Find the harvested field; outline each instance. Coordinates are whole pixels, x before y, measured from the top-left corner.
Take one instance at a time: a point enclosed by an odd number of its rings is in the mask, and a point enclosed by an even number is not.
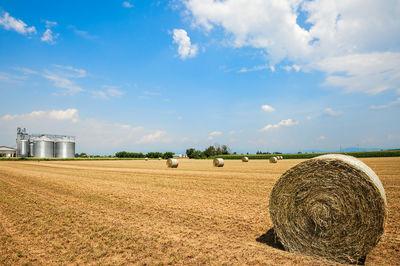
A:
[[[180,160],[178,169],[167,168],[164,160],[134,161],[8,161],[0,162],[0,264],[80,264],[84,263],[103,264],[124,264],[128,263],[149,264],[326,264],[330,262],[289,253],[282,250],[274,243],[270,233],[272,227],[268,206],[269,196],[275,182],[282,173],[303,160],[283,160],[271,165],[267,160],[251,160],[245,164],[238,160],[225,160],[225,166],[221,168],[213,167],[212,160]],[[366,264],[398,264],[400,259],[400,157],[361,159],[378,174],[385,188],[388,205],[388,216],[386,229],[383,238],[366,258]]]

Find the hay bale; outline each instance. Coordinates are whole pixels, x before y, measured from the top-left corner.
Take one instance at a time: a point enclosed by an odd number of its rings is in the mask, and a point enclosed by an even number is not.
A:
[[[213,165],[216,167],[223,167],[224,165],[224,160],[221,158],[215,158],[213,161]]]
[[[277,163],[278,160],[277,157],[270,157],[269,160],[270,163]]]
[[[159,156],[158,160],[162,160],[161,156],[160,158]]]
[[[148,157],[147,158],[146,156],[145,161],[148,161]]]
[[[179,161],[178,160],[173,158],[169,158],[166,163],[169,168],[177,168],[179,163]]]
[[[270,197],[270,215],[277,235],[286,249],[292,252],[330,259],[338,262],[349,263],[354,263],[367,254],[379,241],[384,231],[384,225],[386,217],[386,198],[384,189],[377,175],[365,164],[359,160],[350,156],[329,154],[317,157],[299,164],[285,172],[275,184]]]
[[[242,160],[242,162],[248,162],[249,161],[248,157],[243,157]]]

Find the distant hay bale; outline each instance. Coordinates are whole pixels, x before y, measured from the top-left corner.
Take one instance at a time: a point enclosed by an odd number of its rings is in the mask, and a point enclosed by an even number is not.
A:
[[[224,165],[224,160],[221,158],[215,158],[213,161],[213,165],[216,167],[223,167]]]
[[[145,161],[148,161],[148,157],[147,158],[146,156]]]
[[[161,156],[160,158],[159,156],[158,160],[162,160]]]
[[[386,217],[386,198],[383,186],[378,177],[366,164],[351,156],[330,154],[317,157],[298,164],[284,173],[274,185],[270,198],[270,215],[275,231],[285,248],[292,252],[325,258],[344,263],[354,263],[367,254],[378,242],[383,234]]]
[[[269,160],[270,163],[277,163],[278,159],[275,157],[270,157]]]
[[[242,160],[242,162],[248,162],[249,161],[248,157],[243,157]]]
[[[177,168],[179,163],[179,161],[178,160],[173,158],[169,158],[166,163],[169,168]]]

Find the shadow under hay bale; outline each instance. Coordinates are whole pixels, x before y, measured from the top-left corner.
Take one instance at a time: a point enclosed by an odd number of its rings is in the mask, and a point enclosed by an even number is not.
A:
[[[278,236],[276,234],[274,227],[273,227],[268,230],[268,231],[257,238],[256,237],[256,241],[260,243],[265,244],[273,248],[281,250],[286,251]],[[367,256],[363,256],[362,258],[358,259],[358,261],[349,264],[356,265],[365,265],[365,263]]]
[[[274,248],[281,250],[285,250],[284,247],[280,241],[273,227],[272,228],[268,230],[265,234],[263,234],[256,239],[257,242],[262,243]]]

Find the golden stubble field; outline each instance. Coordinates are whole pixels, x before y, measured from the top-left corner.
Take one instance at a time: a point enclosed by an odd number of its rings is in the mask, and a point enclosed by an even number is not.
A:
[[[284,160],[272,165],[264,160],[254,160],[247,163],[227,159],[223,168],[213,168],[211,160],[180,160],[179,169],[167,169],[164,161],[106,161],[0,162],[0,264],[12,265],[19,264],[181,264],[326,264],[330,262],[289,253],[275,247],[268,231],[272,228],[268,208],[269,195],[275,182],[283,172],[304,160]],[[367,256],[366,264],[400,264],[400,158],[369,158],[363,160],[378,174],[384,185],[388,201],[388,216],[385,234],[378,246]]]

